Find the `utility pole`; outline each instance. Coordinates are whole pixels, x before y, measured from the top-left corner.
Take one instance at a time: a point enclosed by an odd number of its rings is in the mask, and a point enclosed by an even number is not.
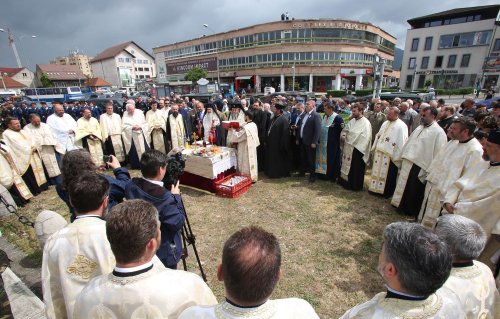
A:
[[[381,93],[382,87],[383,76],[384,74],[385,60],[381,58],[378,54],[374,54],[373,71],[373,93],[372,98],[379,98]]]
[[[14,37],[9,28],[7,28],[9,45],[10,45],[12,49],[15,56],[18,67],[18,68],[22,68],[21,60],[17,51],[16,45],[14,39]]]

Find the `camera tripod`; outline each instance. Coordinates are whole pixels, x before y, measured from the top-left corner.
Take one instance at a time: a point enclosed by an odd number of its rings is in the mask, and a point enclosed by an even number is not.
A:
[[[192,231],[190,224],[184,204],[182,197],[181,196],[181,201],[182,207],[184,212],[185,222],[181,230],[182,240],[182,252],[181,257],[183,265],[184,270],[187,271],[187,267],[186,258],[189,256],[188,251],[188,246],[191,245],[193,249],[197,263],[201,273],[201,275],[204,281],[207,282],[206,276],[203,269],[197,250],[196,245],[196,238]]]

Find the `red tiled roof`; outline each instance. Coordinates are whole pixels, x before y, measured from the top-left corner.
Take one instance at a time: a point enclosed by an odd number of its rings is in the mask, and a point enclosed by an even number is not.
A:
[[[150,53],[146,51],[138,45],[133,41],[127,41],[129,42],[122,43],[106,49],[100,53],[95,56],[90,62],[91,63],[116,57],[120,52],[124,51],[124,50],[134,58],[136,57],[131,53],[125,50],[125,48],[131,44],[133,44],[143,51],[144,53],[148,55],[154,60],[154,58]]]
[[[85,79],[85,76],[78,66],[74,65],[68,65],[46,64],[37,64],[37,68],[41,70],[41,72],[45,73],[50,80],[74,80]]]
[[[25,68],[4,68],[0,67],[0,73],[7,73],[9,77],[15,76],[18,73]]]
[[[129,45],[134,41],[127,41],[129,42],[122,43],[106,49],[97,55],[90,61],[91,63],[112,58],[116,56],[121,52]]]
[[[97,87],[107,86],[111,86],[111,84],[102,79],[98,77],[94,78],[87,79],[84,83],[84,86]]]
[[[4,80],[0,79],[0,86],[2,89],[5,82],[5,88],[24,88],[27,86],[15,80],[8,76],[4,76],[3,79]]]

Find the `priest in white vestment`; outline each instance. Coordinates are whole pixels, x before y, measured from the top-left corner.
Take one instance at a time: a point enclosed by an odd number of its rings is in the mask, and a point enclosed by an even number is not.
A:
[[[395,222],[385,227],[382,241],[383,245],[379,258],[377,269],[385,282],[386,292],[379,293],[370,300],[354,307],[346,312],[340,319],[362,319],[415,318],[438,319],[446,318],[453,319],[466,319],[465,314],[456,295],[447,291],[438,290],[445,282],[450,274],[452,259],[450,250],[435,233],[419,224],[403,222]]]
[[[113,112],[113,105],[110,101],[106,105],[106,113],[102,114],[99,119],[101,129],[102,139],[104,143],[104,147],[106,155],[113,155],[117,158],[120,163],[125,163],[125,150],[123,145],[122,136],[121,119],[119,115]]]
[[[26,184],[22,178],[18,173],[15,164],[8,146],[0,142],[0,185],[4,186],[10,192],[14,199],[17,205],[22,205],[26,204],[29,199],[33,197],[33,195],[28,188]]]
[[[424,197],[425,189],[425,178],[427,177],[429,167],[432,161],[447,142],[446,132],[439,126],[435,120],[437,113],[437,109],[430,107],[426,107],[422,112],[421,118],[422,122],[411,134],[403,148],[400,158],[395,158],[395,164],[398,166],[399,174],[395,191],[390,204],[394,206],[400,211],[407,215],[417,218]]]
[[[253,114],[250,112],[246,112],[245,117],[246,123],[238,130],[230,129],[228,133],[232,133],[232,142],[237,144],[238,171],[243,174],[251,176],[253,182],[256,182],[258,179],[257,148],[260,144],[258,133],[258,129],[256,125],[253,121]]]
[[[177,148],[181,148],[185,147],[185,144],[188,140],[185,127],[185,122],[182,115],[179,111],[179,107],[178,104],[174,103],[171,108],[171,113],[168,117],[166,125],[167,129],[167,134],[171,150]]]
[[[48,188],[47,181],[44,170],[42,160],[35,143],[31,138],[28,132],[21,130],[21,126],[19,120],[16,118],[8,118],[6,121],[8,129],[3,132],[3,141],[10,149],[10,153],[14,162],[17,172],[22,178],[33,195],[37,195]]]
[[[399,119],[399,109],[396,107],[390,107],[387,114],[387,120],[383,123],[375,137],[372,148],[373,156],[372,162],[373,162],[371,178],[369,185],[369,191],[373,193],[380,194],[387,198],[392,196],[396,187],[398,168],[394,162],[396,158],[400,158],[403,147],[408,138],[408,129],[405,123]]]
[[[239,123],[240,127],[245,123],[245,116],[244,111],[241,105],[241,102],[237,101],[231,103],[231,110],[229,116],[228,121],[234,121]],[[233,146],[234,140],[233,142],[234,136],[234,130],[229,130],[227,135],[226,142],[227,147],[235,147]]]
[[[122,118],[122,136],[125,148],[128,158],[130,164],[133,169],[140,169],[140,159],[142,155],[149,147],[148,125],[145,119],[144,114],[141,110],[137,111],[136,112],[135,105],[131,103],[127,103],[126,110]]]
[[[352,108],[352,115],[350,120],[345,126],[341,134],[341,143],[343,142],[342,162],[341,167],[340,183],[344,188],[357,191],[363,189],[366,165],[369,161],[372,137],[372,129],[369,120],[363,116],[363,107],[355,103]]]
[[[202,318],[206,319],[235,318],[262,319],[266,318],[281,319],[320,319],[313,308],[306,300],[295,298],[277,299],[273,300],[269,299],[280,277],[281,252],[277,238],[259,227],[253,226],[243,228],[232,235],[225,243],[222,254],[222,261],[217,270],[217,278],[224,283],[226,300],[219,304],[211,306],[194,306],[187,309],[180,315],[178,319]]]
[[[483,156],[484,160],[477,164],[463,176],[450,186],[444,197],[444,207],[448,213],[452,213],[464,216],[473,220],[479,223],[489,237],[492,234],[500,235],[500,147],[500,131],[493,131],[488,138],[487,146],[485,146]]]
[[[448,290],[458,296],[460,304],[466,313],[467,318],[478,318],[491,319],[500,318],[500,296],[491,270],[484,264],[474,259],[478,258],[485,246],[487,238],[483,230],[479,224],[472,220],[459,215],[444,215],[438,219],[435,232],[448,246],[452,252],[453,256],[453,266],[449,277],[443,286],[440,290]]]
[[[90,281],[80,294],[76,302],[74,313],[74,319],[109,318],[178,318],[180,313],[189,306],[197,305],[206,306],[216,304],[216,299],[211,290],[199,276],[193,273],[177,270],[167,269],[160,264],[152,261],[161,242],[160,224],[156,208],[151,204],[142,200],[127,200],[113,208],[106,216],[106,230],[111,248],[116,258],[116,267],[111,271]]]
[[[93,172],[86,172],[76,178],[69,186],[69,196],[76,213],[75,221],[53,234],[47,241],[44,247],[42,265],[42,277],[43,299],[45,304],[47,318],[73,318],[73,311],[76,298],[87,283],[94,277],[111,272],[116,263],[106,235],[106,223],[102,217],[104,212],[107,208],[109,185],[106,179]]]
[[[163,111],[162,111],[157,108],[158,104],[154,101],[151,105],[151,109],[146,114],[146,120],[148,124],[149,129],[148,134],[151,141],[150,145],[152,149],[158,150],[166,154],[169,151],[168,146],[166,132],[166,123]]]
[[[41,121],[39,114],[30,114],[30,123],[23,128],[30,136],[35,143],[37,149],[40,155],[47,174],[52,184],[61,184],[61,173],[60,169],[61,157],[64,153],[64,149],[60,145],[49,126]]]
[[[84,113],[82,117],[78,119],[77,123],[77,127],[75,133],[75,144],[80,148],[84,148],[88,150],[95,164],[99,167],[103,162],[103,156],[102,135],[99,123],[97,119],[92,116],[91,109],[85,108],[82,113]]]
[[[453,183],[482,161],[483,150],[481,144],[473,135],[476,126],[474,121],[468,117],[462,117],[455,120],[449,128],[447,135],[451,140],[444,146],[433,160],[428,169],[429,173],[426,178],[427,182],[425,189],[424,199],[419,214],[418,220],[422,225],[433,229],[442,210],[442,203],[445,194]]]
[[[65,113],[62,105],[58,102],[54,102],[53,105],[54,113],[48,117],[46,122],[52,130],[60,145],[65,152],[70,151],[76,148],[74,144],[75,133],[76,129],[76,122],[73,117]]]
[[[226,131],[222,128],[221,123],[226,119],[224,114],[217,110],[217,109],[213,103],[206,103],[206,112],[203,118],[203,140],[207,143],[220,146],[226,145]]]

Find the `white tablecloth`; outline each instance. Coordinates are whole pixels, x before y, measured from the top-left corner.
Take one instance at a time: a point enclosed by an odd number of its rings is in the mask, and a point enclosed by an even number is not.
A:
[[[236,150],[233,148],[222,147],[222,152],[212,157],[205,157],[194,155],[192,153],[194,149],[185,149],[183,152],[187,157],[185,165],[185,172],[186,172],[210,179],[214,179],[221,173],[233,167],[237,167],[237,161]]]

